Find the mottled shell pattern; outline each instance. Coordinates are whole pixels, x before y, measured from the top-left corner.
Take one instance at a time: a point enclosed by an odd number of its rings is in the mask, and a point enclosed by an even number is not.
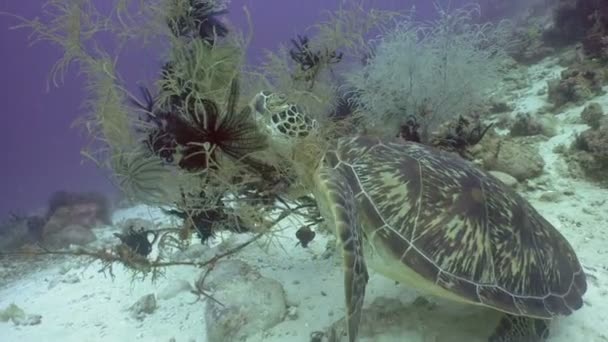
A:
[[[465,300],[497,309],[508,313],[538,318],[549,318],[559,315],[568,315],[582,306],[582,296],[586,290],[586,277],[572,248],[565,238],[522,197],[497,179],[458,157],[417,143],[387,142],[368,137],[354,137],[341,140],[335,150],[327,153],[326,162],[330,168],[340,168],[354,191],[360,210],[364,212],[366,223],[363,227],[367,240],[376,246],[384,246],[385,251],[432,284],[437,285]]]

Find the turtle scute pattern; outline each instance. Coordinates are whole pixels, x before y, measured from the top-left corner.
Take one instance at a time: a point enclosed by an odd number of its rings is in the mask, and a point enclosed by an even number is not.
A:
[[[495,308],[511,314],[540,318],[549,318],[559,315],[567,315],[582,306],[582,296],[586,290],[585,276],[572,248],[562,235],[523,198],[495,178],[480,171],[462,159],[416,143],[382,142],[374,138],[356,137],[340,141],[334,155],[326,159],[333,168],[347,167],[347,178],[371,226],[366,228],[365,234],[370,241],[381,238],[381,243],[397,259],[426,279],[469,301]]]

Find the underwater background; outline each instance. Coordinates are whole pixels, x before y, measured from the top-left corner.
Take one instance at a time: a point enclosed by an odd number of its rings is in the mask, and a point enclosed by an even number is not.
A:
[[[540,281],[521,270],[538,260],[520,255],[511,280],[523,286],[524,298],[534,288],[560,287],[571,278],[586,288],[568,291],[571,315],[553,317],[548,333],[499,339],[504,306],[472,306],[421,292],[433,282],[408,286],[394,266],[370,268],[357,341],[473,341],[507,342],[608,341],[608,114],[608,2],[601,0],[455,0],[451,1],[399,0],[149,0],[66,0],[34,1],[0,0],[0,90],[4,104],[0,118],[0,146],[5,147],[0,170],[0,342],[9,341],[347,341],[345,295],[342,234],[336,235],[314,173],[324,151],[335,147],[343,136],[368,135],[399,144],[418,144],[432,148],[430,159],[443,152],[498,182],[500,193],[485,193],[480,201],[496,200],[501,194],[515,206],[500,213],[524,218],[538,211],[550,234],[526,225],[519,246],[527,246],[525,238],[540,242],[531,251],[555,257],[544,264],[552,275]],[[294,123],[276,123],[295,113],[305,113],[295,141],[279,136]],[[436,170],[437,184],[458,178],[460,170]],[[469,246],[467,264],[483,249]],[[446,241],[433,246],[433,252],[452,249]],[[469,212],[462,215],[463,231],[471,227]],[[407,188],[388,184],[384,192]],[[270,117],[275,107],[286,110]]]
[[[2,28],[0,34],[3,81],[1,85],[5,100],[5,113],[14,113],[1,116],[2,126],[8,128],[2,136],[2,145],[19,147],[11,149],[2,173],[6,182],[1,185],[4,194],[0,199],[0,212],[5,215],[12,211],[30,210],[44,205],[50,193],[59,190],[77,190],[100,191],[110,195],[115,193],[105,176],[91,163],[83,163],[79,152],[85,141],[76,129],[69,129],[73,122],[81,114],[81,104],[84,97],[83,82],[78,78],[76,70],[71,69],[65,77],[70,81],[59,87],[47,88],[48,71],[62,52],[55,45],[43,43],[32,46],[28,43],[29,32],[25,30],[10,30],[18,22],[4,15],[1,19]],[[261,5],[252,0],[231,1],[228,9],[230,19],[238,28],[245,28],[247,24],[242,7],[247,6],[255,23],[255,34],[247,52],[249,63],[260,63],[266,49],[274,49],[279,43],[287,41],[313,24],[322,12],[336,9],[341,1],[315,1],[307,2],[271,0]],[[125,50],[120,72],[128,84],[142,80],[153,80],[163,62],[160,58],[136,46]],[[2,0],[0,11],[12,13],[28,17],[36,17],[42,14],[44,1],[34,1]],[[374,1],[374,7],[390,10],[396,10],[415,5],[419,7],[422,15],[432,15],[432,4],[426,1],[411,2],[404,6],[399,0]],[[100,0],[97,5],[108,10],[114,3]],[[24,141],[26,135],[29,139]]]

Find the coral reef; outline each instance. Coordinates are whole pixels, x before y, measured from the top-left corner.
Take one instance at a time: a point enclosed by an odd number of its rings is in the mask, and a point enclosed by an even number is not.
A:
[[[555,48],[546,45],[542,38],[542,28],[539,23],[530,22],[523,26],[518,26],[513,29],[513,38],[512,43],[509,47],[508,52],[510,56],[514,58],[517,62],[529,65],[536,63],[555,52]]]
[[[514,137],[521,136],[526,136],[543,135],[547,137],[553,137],[556,133],[557,123],[554,118],[545,116],[533,115],[529,113],[523,113],[521,112],[516,114],[516,115],[510,126],[510,135]]]
[[[489,109],[488,111],[493,114],[511,112],[513,109],[512,105],[504,98],[501,98],[497,96],[491,96],[487,102],[488,102]]]
[[[604,112],[602,107],[599,103],[595,102],[590,102],[585,106],[580,115],[583,122],[588,125],[593,129],[598,129],[600,126],[600,122],[604,115]]]
[[[581,174],[589,178],[602,184],[608,184],[608,116],[604,115],[599,118],[599,113],[603,112],[600,106],[599,110],[595,105],[590,105],[580,114],[586,113],[587,120],[583,117],[583,120],[587,121],[591,127],[578,135],[566,153],[566,159],[569,164],[570,170],[574,175]],[[596,107],[593,114],[589,114],[592,107]],[[589,122],[589,117],[593,119]]]
[[[109,202],[105,196],[101,193],[89,192],[82,193],[62,191],[58,191],[50,196],[46,217],[48,221],[55,215],[62,211],[69,211],[68,215],[72,217],[71,223],[78,224],[89,227],[99,223],[110,225],[112,224],[111,215],[111,207]]]
[[[539,1],[535,4],[530,4],[527,11],[514,18],[515,24],[511,33],[512,39],[507,52],[520,63],[529,64],[535,63],[555,52],[568,46],[577,45],[576,58],[580,61],[584,59],[598,59],[604,61],[608,60],[608,4],[602,0],[559,0],[555,1]],[[511,6],[506,3],[502,6]]]
[[[504,59],[502,27],[475,22],[476,7],[440,14],[440,20],[419,25],[408,17],[381,39],[373,52],[349,33],[366,31],[370,27],[339,13],[337,24],[318,27],[319,35],[298,37],[284,50],[272,55],[265,70],[249,70],[243,63],[245,47],[236,30],[219,19],[227,10],[213,5],[221,0],[164,0],[152,17],[145,10],[158,2],[129,2],[142,22],[154,17],[167,32],[157,32],[159,45],[168,48],[158,82],[142,89],[142,100],[135,99],[114,69],[123,59],[78,51],[90,83],[104,85],[94,87],[92,122],[102,129],[91,131],[105,147],[98,156],[112,169],[117,185],[133,203],[150,203],[121,214],[148,217],[158,223],[139,221],[127,222],[111,246],[79,248],[52,253],[97,259],[113,278],[113,264],[136,275],[168,276],[163,281],[179,281],[159,296],[137,283],[135,290],[143,296],[128,310],[142,339],[161,339],[155,324],[184,320],[178,340],[190,338],[204,330],[209,341],[304,339],[310,328],[319,328],[328,318],[319,313],[343,301],[343,285],[309,284],[310,275],[324,274],[332,280],[338,275],[333,260],[322,260],[336,251],[336,240],[321,254],[331,222],[323,224],[315,201],[293,195],[293,188],[310,189],[297,183],[293,174],[302,158],[292,164],[270,154],[277,151],[260,136],[248,99],[262,90],[278,91],[317,117],[324,132],[294,147],[294,155],[325,151],[344,124],[376,125],[379,129],[371,132],[423,143],[458,154],[481,165],[506,184],[543,190],[555,172],[553,156],[547,157],[549,177],[528,181],[543,173],[544,163],[539,151],[539,141],[555,134],[551,116],[520,112],[506,131],[496,128],[484,115],[489,111],[509,118],[513,112],[530,110],[541,103],[536,85],[531,84],[513,59]],[[478,324],[489,313],[465,314],[459,306],[454,316],[443,315],[432,303],[419,299],[410,304],[377,296],[379,291],[369,291],[361,324],[361,336],[372,340],[389,330],[395,340],[439,340],[472,341],[485,334],[491,324]],[[98,212],[90,203],[71,203],[63,193],[57,196],[48,215],[55,226],[45,225],[45,218],[30,219],[21,225],[52,249],[87,244],[96,237],[89,228],[99,221]],[[602,73],[575,66],[549,92],[557,107],[585,100],[601,90]],[[127,16],[113,15],[100,21],[103,27],[111,27],[115,19],[122,25],[101,33],[89,23],[98,18],[74,11],[83,41],[63,44],[69,48],[105,47],[92,38],[118,32],[122,36]],[[579,148],[594,159],[601,158],[599,146],[606,143],[603,118],[592,105],[581,116],[592,128],[579,137]],[[543,45],[541,28],[516,30],[519,51],[509,51],[518,61],[529,63],[544,57],[552,48]],[[281,279],[290,294],[298,294],[297,301],[287,301],[281,283],[263,276],[239,256]],[[296,241],[309,250],[288,249],[296,261],[285,267],[284,254],[273,252]],[[354,75],[339,89],[348,62],[363,56],[366,52],[364,65],[353,63]],[[182,266],[193,266],[203,270],[193,288],[189,282],[193,274]],[[507,92],[488,102],[488,96],[503,80]],[[388,279],[386,289],[406,299],[415,292],[404,293]],[[191,293],[205,300],[205,305],[182,305]],[[84,324],[108,334],[111,330],[101,317],[99,324]],[[480,204],[477,180],[469,204]],[[560,201],[549,190],[539,197],[541,201]],[[190,322],[192,317],[204,309],[204,322]],[[94,0],[71,0],[70,4],[92,4]],[[568,226],[560,212],[551,218]],[[360,274],[363,263],[346,268]],[[303,313],[297,322],[280,322],[298,317],[298,309]],[[326,339],[339,341],[342,331]],[[315,264],[297,264],[313,257]],[[490,0],[507,7],[508,1]],[[260,248],[271,251],[261,258]],[[341,320],[335,330],[346,325]],[[165,273],[169,266],[179,267]],[[102,100],[106,90],[109,100]]]
[[[15,250],[30,244],[42,244],[46,247],[56,249],[67,247],[71,244],[84,245],[96,240],[96,235],[90,230],[99,224],[112,225],[110,205],[106,197],[100,193],[88,192],[82,193],[62,191],[58,191],[51,196],[48,202],[47,213],[43,216],[36,216],[16,217],[6,225],[1,238],[0,248],[4,250]]]
[[[49,243],[58,248],[67,246],[71,243],[78,244],[85,244],[96,239],[90,229],[100,224],[111,224],[111,213],[109,204],[106,198],[102,195],[98,193],[77,193],[60,191],[53,194],[50,199],[44,225],[41,232],[35,230],[33,233],[40,237],[43,244]]]
[[[491,171],[499,171],[507,174],[515,178],[521,182],[541,175],[544,168],[544,161],[535,143],[539,139],[535,137],[508,137],[500,136],[492,132],[478,145],[471,150],[472,155],[479,161],[484,169]]]
[[[553,104],[555,109],[558,109],[565,105],[570,103],[575,104],[581,104],[583,101],[588,100],[603,93],[602,87],[606,82],[606,72],[600,67],[594,63],[580,63],[571,66],[561,72],[560,78],[548,81],[548,100]]]

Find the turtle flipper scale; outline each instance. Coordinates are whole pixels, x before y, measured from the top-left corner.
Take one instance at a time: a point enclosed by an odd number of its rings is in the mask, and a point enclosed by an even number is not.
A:
[[[342,251],[344,271],[344,281],[346,308],[346,327],[349,342],[355,342],[357,337],[367,282],[369,277],[364,259],[362,245],[362,232],[358,221],[356,200],[352,190],[348,183],[337,169],[320,170],[318,187],[320,195],[324,197],[325,215],[326,220],[334,225],[336,234]]]
[[[549,333],[548,320],[531,318],[532,317],[520,316],[505,314],[499,323],[495,331],[488,341],[491,342],[541,342],[546,341]]]

